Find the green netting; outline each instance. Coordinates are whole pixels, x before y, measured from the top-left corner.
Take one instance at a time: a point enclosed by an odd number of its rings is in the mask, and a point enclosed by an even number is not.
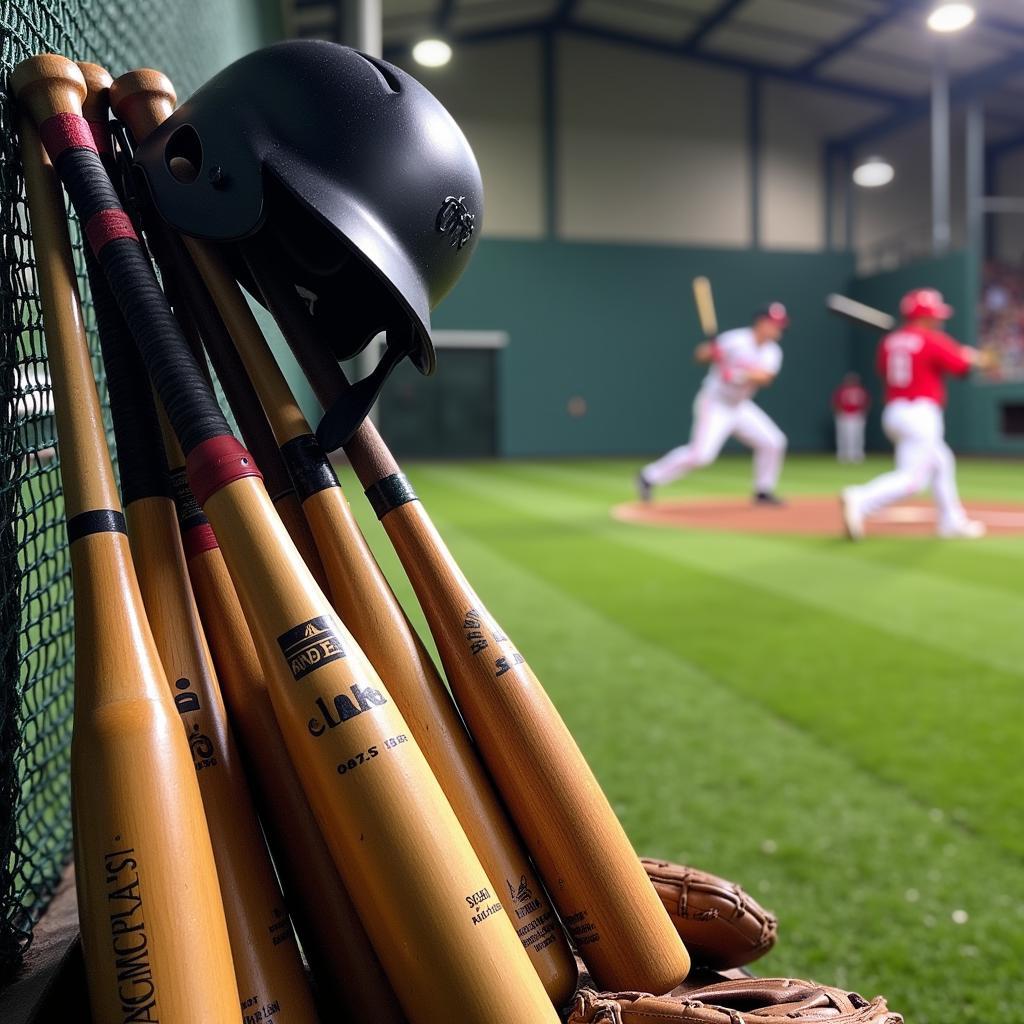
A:
[[[42,328],[11,101],[6,94],[0,95],[0,526],[0,950],[0,979],[17,963],[71,853],[68,770],[72,708],[73,612],[58,460]],[[99,63],[115,74],[147,65],[167,72],[182,97],[234,57],[260,44],[272,33],[260,16],[270,9],[257,0],[49,0],[0,0],[0,69],[5,87],[10,70],[23,58],[45,50]],[[71,225],[91,340],[96,341],[75,224]],[[96,362],[101,398],[105,399],[101,368]]]

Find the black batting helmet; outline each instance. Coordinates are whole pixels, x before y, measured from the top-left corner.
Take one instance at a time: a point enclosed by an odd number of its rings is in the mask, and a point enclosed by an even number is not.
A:
[[[430,335],[430,312],[462,274],[478,238],[482,211],[482,183],[475,157],[461,130],[437,99],[413,78],[389,63],[323,40],[279,43],[243,57],[212,78],[147,139],[135,155],[156,209],[176,230],[226,244],[252,238],[272,261],[272,271],[304,296],[316,333],[341,361],[357,355],[378,332],[386,331],[387,349],[367,387],[354,389],[339,420],[348,436],[358,426],[391,368],[406,354],[423,374],[433,373],[435,358]],[[236,245],[229,247],[239,278],[261,302]],[[348,439],[335,432],[328,442],[334,447]]]

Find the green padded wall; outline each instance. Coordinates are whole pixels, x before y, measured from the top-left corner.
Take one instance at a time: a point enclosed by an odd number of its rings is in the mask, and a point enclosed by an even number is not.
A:
[[[776,298],[787,304],[793,323],[784,341],[786,360],[778,382],[762,394],[763,405],[788,434],[793,450],[816,450],[831,445],[829,395],[847,366],[849,331],[826,311],[822,300],[828,292],[845,290],[854,270],[852,256],[841,253],[789,253],[687,248],[666,246],[498,240],[484,238],[464,278],[436,312],[434,325],[441,328],[498,329],[510,332],[510,345],[500,356],[498,452],[510,456],[573,454],[649,454],[683,442],[689,431],[692,400],[704,371],[693,363],[692,350],[701,337],[689,284],[695,275],[707,274],[714,286],[721,328],[747,324],[754,308]],[[571,417],[566,404],[576,395],[586,400],[587,412],[583,417]],[[443,351],[437,372],[444,373]]]

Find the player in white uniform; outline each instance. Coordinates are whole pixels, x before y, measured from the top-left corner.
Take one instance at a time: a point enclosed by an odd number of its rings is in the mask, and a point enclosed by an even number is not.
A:
[[[754,451],[754,502],[774,506],[783,502],[774,494],[788,441],[780,428],[752,399],[758,390],[770,384],[780,371],[783,357],[779,342],[789,322],[785,307],[777,301],[756,313],[751,326],[723,332],[716,340],[698,345],[695,354],[698,362],[711,364],[694,403],[693,423],[689,443],[673,449],[659,459],[644,467],[637,478],[638,495],[642,501],[651,501],[652,487],[669,483],[694,469],[714,462],[726,440],[732,435]]]

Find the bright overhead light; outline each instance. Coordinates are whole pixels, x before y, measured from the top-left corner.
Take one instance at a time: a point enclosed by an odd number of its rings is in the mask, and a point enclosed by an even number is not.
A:
[[[949,33],[961,30],[969,25],[974,21],[976,13],[974,7],[968,3],[958,2],[942,3],[932,10],[927,19],[927,25],[933,31],[943,33]]]
[[[439,67],[448,64],[452,55],[452,49],[448,43],[439,39],[429,38],[417,42],[412,49],[412,57],[420,64],[427,67]]]
[[[872,188],[884,186],[893,180],[895,172],[893,166],[880,156],[872,156],[861,162],[852,172],[852,177],[855,184],[861,187]]]

